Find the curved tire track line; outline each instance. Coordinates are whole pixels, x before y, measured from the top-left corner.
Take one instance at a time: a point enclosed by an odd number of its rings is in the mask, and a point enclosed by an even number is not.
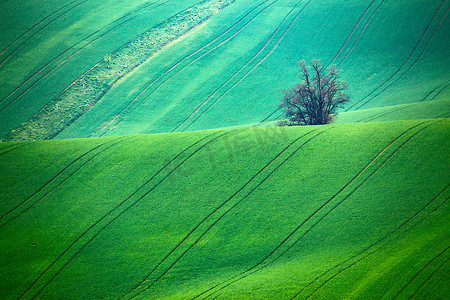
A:
[[[344,43],[341,47],[338,52],[328,65],[327,68],[331,65],[333,64],[333,63],[337,58],[343,50],[346,45],[352,36],[358,26],[361,22],[364,17],[367,13],[372,5],[374,4],[376,0],[373,0],[365,10],[359,19],[356,24],[353,28],[351,32],[348,36]]]
[[[35,201],[29,206],[25,209],[14,216],[2,224],[0,224],[0,229],[19,217],[26,212],[32,208],[70,178],[76,173],[83,167],[105,151],[117,144],[123,141],[125,139],[120,139],[119,141],[111,145],[107,146],[103,149],[87,160],[78,167],[70,174],[55,186],[52,188],[37,200]],[[4,218],[23,205],[27,202],[41,190],[47,186],[64,172],[66,170],[73,164],[71,164],[65,168],[55,177],[47,184],[42,187],[36,192],[25,200],[20,203],[15,207],[2,216],[0,219]],[[85,155],[80,156],[80,158],[99,147],[106,143],[100,145],[89,151]]]
[[[434,261],[447,252],[450,248],[450,247],[447,247],[446,249],[441,252],[426,264],[420,269],[418,273],[416,273],[412,279],[404,286],[403,287],[394,297],[393,299],[396,299],[404,290],[410,284],[416,279],[419,274],[423,271]],[[448,259],[445,261],[446,262]]]
[[[380,244],[388,239],[388,238],[397,233],[408,223],[423,211],[427,208],[445,192],[449,186],[448,184],[441,192],[422,208],[413,215],[407,220],[394,230],[351,257],[329,269],[314,279],[314,280],[304,287],[302,289],[293,299],[297,297],[307,288],[313,284],[322,277],[331,271],[360,256],[374,247]],[[358,259],[342,269],[326,280],[314,291],[306,298],[309,298],[328,282],[337,276],[345,271],[378,251],[382,248],[382,244],[379,248],[369,253],[365,256]],[[411,230],[416,227],[447,202],[448,198],[437,207],[423,218],[402,233],[398,234],[403,235]]]
[[[23,36],[27,34],[42,23],[53,15],[57,13],[65,8],[78,1],[79,0],[75,0],[71,2],[70,2],[67,4],[49,14],[39,21],[32,26],[23,33],[12,42],[4,49],[0,52],[0,57],[6,51],[13,45],[19,41]]]
[[[418,102],[431,101],[437,97],[442,91],[446,89],[446,87],[450,84],[450,80],[446,81],[447,82],[442,83],[429,92],[426,96]],[[431,99],[427,100],[427,98],[431,96],[431,95],[438,90],[439,90]]]
[[[202,145],[186,158],[157,183],[140,197],[107,223],[84,244],[75,253],[50,279],[32,298],[36,298],[64,269],[69,263],[73,261],[84,248],[88,245],[106,228],[130,209],[137,204],[149,194],[182,165],[207,145],[229,133],[230,132],[226,132],[219,135]],[[68,252],[72,246],[76,244],[80,240],[93,228],[103,220],[110,214],[121,206],[152,180],[181,155],[186,151],[202,141],[214,135],[216,133],[212,133],[197,141],[179,153],[169,162],[165,165],[149,180],[123,201],[92,225],[67,248],[35,282],[21,297],[22,298],[51,268],[54,265],[62,258],[64,254]]]
[[[387,115],[410,107],[414,105],[414,103],[400,107],[398,108],[394,108],[386,112],[381,113],[370,116],[364,119],[362,119],[356,122],[357,123],[362,123],[371,122],[376,119],[380,118]]]
[[[1,216],[0,215],[0,220],[15,210],[35,196],[38,193],[50,184],[60,176],[69,168],[84,157],[93,151],[104,145],[106,143],[102,143],[102,144],[96,146],[78,157],[61,170],[58,174],[53,177],[46,183],[31,195],[12,209],[10,210],[5,214]],[[0,225],[0,229],[2,226],[4,225]]]
[[[240,200],[235,203],[232,207],[227,210],[205,230],[187,250],[178,258],[176,260],[172,265],[149,286],[140,292],[138,295],[149,289],[152,285],[161,279],[164,275],[168,273],[173,266],[191,249],[197,244],[199,240],[209,232],[212,228],[215,225],[232,210],[236,207],[247,198],[256,190],[274,173],[282,166],[292,157],[296,154],[307,144],[312,140],[318,136],[335,127],[331,127],[320,132],[308,139],[304,142],[277,166],[266,176]],[[215,210],[206,217],[202,222],[203,222],[211,216],[223,206],[228,203],[242,191],[249,184],[260,174],[266,169],[291,147],[301,139],[310,134],[318,130],[319,129],[314,129],[299,137],[292,142],[283,150],[268,164],[263,168],[256,174],[242,187],[227,200]],[[198,295],[194,299],[199,297],[210,290],[208,290]],[[202,224],[200,224],[188,235],[190,235]],[[188,236],[182,241],[184,242],[189,236]]]
[[[334,127],[329,128],[322,131],[310,138],[306,141],[290,155],[279,165],[273,170],[255,187],[240,200],[235,204],[227,211],[222,215],[211,225],[207,229],[178,259],[158,278],[148,287],[139,293],[138,295],[142,293],[151,287],[155,283],[159,281],[180,259],[191,249],[197,244],[199,240],[211,230],[214,225],[215,225],[225,216],[256,190],[276,171],[287,161],[293,156],[301,149],[313,139],[326,131]],[[203,293],[195,297],[194,299],[200,296],[206,292]]]
[[[401,134],[388,145],[380,152],[355,176],[334,195],[317,209],[308,217],[294,230],[268,255],[262,260],[252,267],[238,275],[231,278],[227,281],[233,280],[215,291],[217,292],[224,289],[232,284],[245,278],[275,262],[286,254],[290,250],[320,222],[324,218],[330,213],[339,205],[349,197],[355,191],[363,184],[376,172],[381,168],[384,164],[395,152],[389,156],[383,164],[377,169],[355,189],[334,207],[323,216],[314,224],[299,238],[290,246],[285,250],[274,260],[263,265],[262,264],[270,258],[277,251],[299,230],[311,219],[334,199],[342,192],[353,182],[367,169],[393,144],[409,131],[425,122],[419,124],[412,127]],[[213,287],[212,289],[217,287],[226,282],[223,282]]]
[[[432,97],[429,101],[435,100],[438,95],[439,95],[450,86],[450,81],[447,81],[447,84],[439,91]]]
[[[306,3],[304,7],[302,8],[289,25],[275,45],[253,68],[244,75],[235,83],[228,89],[214,102],[203,112],[189,125],[183,130],[185,130],[189,128],[192,125],[202,116],[207,112],[218,102],[232,89],[236,86],[241,82],[249,75],[260,65],[276,50],[278,46],[282,41],[287,33],[298,18],[303,10],[305,9],[312,0],[310,0],[310,1]]]
[[[399,73],[412,57],[418,48],[420,44],[424,38],[430,27],[432,23],[441,9],[446,0],[443,0],[443,1],[435,13],[425,29],[419,40],[407,58],[399,68],[387,79],[383,82],[377,87],[368,94],[344,111],[348,111],[369,97],[379,89],[383,87],[384,85],[390,81]],[[445,13],[444,17],[438,25],[427,44],[430,42],[441,23],[445,17],[446,13]],[[380,93],[368,100],[369,101],[381,94],[382,93]],[[358,107],[360,108],[362,105]]]
[[[432,34],[432,35],[419,55],[411,65],[398,77],[388,85],[383,89],[372,97],[363,103],[363,104],[355,109],[359,109],[365,105],[370,102],[388,89],[406,75],[415,65],[422,56],[432,40],[435,34],[445,18],[447,14],[450,9],[450,7],[449,7]]]
[[[412,299],[416,294],[438,271],[447,263],[449,259],[447,258],[444,262],[435,269],[435,271],[426,278],[419,287],[409,298],[410,299]],[[439,283],[445,278],[448,273],[446,273],[443,278],[440,279],[438,283]]]
[[[344,57],[338,64],[337,67],[339,67],[346,59],[350,53],[351,53],[361,37],[372,20],[376,13],[377,13],[381,6],[385,1],[386,0],[382,0],[376,9],[372,14],[368,21],[367,21],[365,25],[350,49]]]
[[[186,60],[198,53],[218,40],[230,31],[244,20],[256,9],[263,4],[268,2],[270,0],[265,0],[260,3],[251,9],[240,19],[234,24],[221,34],[208,43],[197,50],[186,56],[180,60],[172,66],[161,75],[155,79],[148,85],[134,98],[116,115],[112,118],[103,126],[91,135],[93,136],[106,127],[116,119],[135,102],[143,94],[158,81],[175,69],[180,65]],[[144,100],[131,110],[131,111],[109,130],[101,135],[102,136],[106,135],[110,131],[116,128],[123,120],[125,118],[130,115],[157,90],[169,80],[194,63],[227,42],[242,31],[243,29],[261,13],[270,6],[280,0],[276,0],[264,8],[254,16],[241,28],[235,33],[206,52],[199,57],[192,61],[188,64],[184,66],[179,70],[157,86]]]
[[[45,65],[40,69],[34,73],[3,99],[0,102],[0,104],[5,101],[17,92],[17,91],[42,72],[49,66],[54,63],[60,58],[66,54],[73,50],[79,45],[87,41],[92,37],[104,30],[115,23],[121,20],[134,13],[138,13],[139,11],[150,7],[158,3],[160,0],[155,1],[157,2],[149,2],[139,7],[133,11],[126,14],[92,33],[83,39],[77,42],[61,53]],[[4,111],[8,107],[14,103],[18,100],[41,81],[45,78],[50,74],[63,65],[69,60],[89,46],[93,44],[105,36],[110,32],[115,30],[124,24],[136,18],[136,15],[114,26],[101,34],[91,41],[88,42],[73,53],[64,59],[55,66],[45,73],[42,77],[38,79],[29,86],[10,102],[6,105],[0,109],[0,113]],[[167,1],[157,5],[155,8],[160,6],[167,2]]]
[[[356,24],[339,51],[328,65],[327,68],[332,64],[343,50],[345,46],[362,20],[363,18],[367,13],[370,8],[374,3],[377,0],[373,0],[370,4],[366,9]],[[372,15],[369,20],[365,25],[362,31],[355,42],[354,43],[350,51],[353,49],[359,39],[373,17],[374,15],[378,10],[381,5],[385,0],[382,0],[382,1],[376,10]],[[261,124],[269,119],[281,109],[279,108],[278,108],[274,110],[274,111],[261,121]],[[279,118],[280,117],[278,117],[271,121],[273,121]],[[342,60],[339,65],[344,61]],[[349,53],[345,56],[347,57]]]
[[[292,13],[303,0],[299,0],[296,4],[286,15],[266,42],[260,50],[255,54],[236,72],[229,78],[220,86],[206,99],[183,121],[175,128],[171,131],[174,132],[177,130],[190,119],[191,119],[194,114],[198,111],[214,96],[228,83],[240,73],[246,67],[254,60],[258,57],[274,38],[277,32],[279,31],[283,24]],[[204,113],[203,111],[194,121],[182,130],[185,131],[200,118]],[[298,16],[303,10],[312,0],[309,0],[294,19],[295,21],[298,17]],[[207,110],[208,110],[219,100],[216,100],[213,104],[209,106]],[[283,39],[287,31],[287,29],[282,36]],[[275,47],[278,45],[281,40],[280,38],[277,43]],[[225,92],[222,96],[226,94],[231,88]],[[289,26],[288,28],[289,30],[293,22]],[[235,84],[234,83],[233,88]]]
[[[25,144],[21,145],[13,145],[6,147],[5,147],[1,149],[0,150],[2,150],[9,149],[4,152],[0,153],[0,157],[1,156],[8,153],[13,151],[19,148],[21,148],[27,145]],[[2,218],[1,216],[0,219]],[[14,149],[11,149],[12,148]]]
[[[141,286],[144,282],[148,280],[151,275],[176,251],[179,247],[183,245],[188,238],[202,225],[210,218],[239,194],[243,190],[251,183],[255,180],[255,178],[265,170],[293,145],[298,141],[304,137],[318,130],[319,129],[314,129],[302,135],[290,143],[267,164],[254,175],[240,188],[231,196],[217,207],[197,224],[164,258],[156,265],[148,275],[131,290],[124,296],[129,295]],[[249,196],[256,188],[249,193],[235,204],[228,210],[223,213],[217,220],[212,223],[190,247],[165,271],[159,277],[159,278],[152,283],[147,287],[141,291],[135,296],[139,295],[150,288],[153,284],[160,280],[193,246],[217,223],[227,214],[241,202]],[[261,183],[256,186],[259,187],[274,171],[272,171]],[[279,168],[287,159],[278,166],[275,170]],[[293,153],[295,153],[300,149],[298,149]]]
[[[54,18],[52,20],[37,31],[34,33],[29,37],[5,58],[0,64],[0,68],[10,59],[12,55],[13,55],[27,42],[39,33],[44,29],[50,25],[61,17],[77,7],[91,0],[84,0],[70,8],[61,14]]]
[[[71,248],[78,242],[93,228],[102,221],[109,215],[117,209],[119,208],[130,199],[140,191],[168,166],[184,153],[191,148],[205,139],[211,136],[212,134],[206,136],[184,149],[173,158],[167,163],[159,170],[148,180],[144,183],[135,191],[123,201],[117,205],[102,217],[85,230],[85,231],[60,254],[57,259],[53,261],[50,265],[34,282],[21,296],[20,298],[24,297],[43,277]],[[45,288],[45,287],[38,292],[40,293]]]

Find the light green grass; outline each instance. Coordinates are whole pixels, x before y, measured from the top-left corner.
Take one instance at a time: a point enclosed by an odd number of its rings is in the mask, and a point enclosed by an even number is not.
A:
[[[392,122],[301,127],[259,128],[37,142],[0,143],[1,212],[0,227],[0,298],[111,298],[136,296],[140,298],[191,298],[205,292],[201,297],[227,298],[290,299],[296,295],[300,297],[336,298],[349,297],[369,298],[444,295],[448,292],[448,211],[449,119]]]

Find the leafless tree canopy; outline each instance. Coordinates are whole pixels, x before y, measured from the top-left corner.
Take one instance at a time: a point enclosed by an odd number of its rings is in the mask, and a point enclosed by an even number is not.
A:
[[[286,116],[289,120],[289,125],[318,125],[330,123],[337,114],[337,109],[343,107],[344,104],[349,101],[349,96],[343,92],[347,87],[347,83],[340,78],[339,70],[333,65],[328,68],[322,66],[319,60],[312,60],[310,68],[307,66],[305,61],[300,61],[301,72],[300,76],[303,81],[291,89],[283,91],[284,95],[280,106],[285,109]]]

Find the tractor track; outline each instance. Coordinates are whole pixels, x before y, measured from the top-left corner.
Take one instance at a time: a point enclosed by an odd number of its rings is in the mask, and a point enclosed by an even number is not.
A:
[[[425,30],[409,55],[399,68],[387,79],[383,82],[377,87],[368,94],[344,111],[348,111],[354,107],[358,105],[356,109],[360,109],[360,108],[368,103],[378,96],[393,84],[405,75],[415,64],[422,55],[430,42],[433,39],[434,35],[444,19],[448,11],[448,9],[436,27],[430,38],[420,54],[410,67],[397,79],[386,88],[380,92],[376,93],[380,89],[393,79],[396,75],[400,73],[400,72],[412,58],[412,57],[425,37],[431,26],[431,25],[437,16],[444,4],[448,0],[444,0],[438,8],[425,29]],[[365,100],[366,100],[361,106],[359,104]],[[375,92],[376,94],[371,97]],[[368,100],[365,99],[369,98]]]
[[[448,88],[450,84],[450,80],[448,81],[447,81],[443,88],[438,91],[429,101],[435,100],[437,96],[441,94],[442,92]]]
[[[106,143],[102,143],[102,144],[96,146],[78,157],[61,170],[58,174],[53,177],[46,183],[31,195],[12,209],[5,214],[1,216],[0,215],[0,220],[2,219],[9,214],[32,198],[38,193],[50,184],[60,176],[69,168],[84,157],[93,151],[104,145]]]
[[[61,17],[77,7],[91,0],[84,0],[70,8],[61,14],[54,18],[48,23],[46,24],[37,31],[34,33],[29,37],[21,44],[6,57],[0,64],[0,68],[10,59],[12,55],[13,55],[27,42],[39,33]],[[73,3],[77,1],[73,1],[68,4],[64,6],[47,17],[39,22],[38,24],[42,22],[49,17],[55,14],[64,8]],[[33,26],[34,28],[37,24]]]
[[[51,193],[69,179],[82,168],[87,164],[92,161],[98,156],[103,153],[110,148],[122,142],[128,138],[121,138],[120,140],[110,145],[106,146],[100,151],[84,162],[78,167],[70,174],[55,186],[52,188],[37,200],[35,201],[29,206],[8,220],[4,221],[0,226],[0,229],[19,217],[26,212],[32,208],[43,199]],[[84,154],[78,158],[72,163],[65,168],[57,175],[53,178],[45,185],[32,195],[25,200],[20,203],[1,217],[0,220],[4,218],[13,212],[27,202],[36,195],[36,194],[47,186],[57,178],[66,170],[82,157],[105,144],[103,143]]]
[[[350,49],[344,57],[337,65],[338,68],[346,59],[353,50],[356,45],[361,37],[372,20],[380,8],[381,6],[385,1],[386,0],[382,0],[376,9],[372,14],[369,19],[364,26],[357,38],[352,45]]]
[[[155,2],[149,2],[142,5],[133,11],[126,14],[94,32],[71,46],[57,56],[29,77],[8,95],[0,101],[1,104],[13,95],[30,81],[52,64],[56,62],[57,64],[23,91],[9,103],[0,109],[0,113],[18,100],[35,86],[42,80],[63,65],[69,60],[76,55],[111,32],[117,29],[124,24],[134,19],[139,16],[139,11],[143,10],[157,4],[154,8],[156,8],[166,3],[167,1],[159,4],[157,3],[162,0],[158,0]],[[133,14],[138,14],[108,29],[90,41],[88,40],[107,28],[117,22]],[[72,50],[76,50],[67,57],[62,59],[58,64],[57,60]],[[75,47],[87,41],[89,42],[77,49]],[[84,72],[81,76],[77,77],[76,81],[85,74]]]
[[[171,131],[174,132],[179,128],[191,118],[194,116],[197,111],[198,111],[227,84],[234,78],[240,74],[243,69],[247,67],[250,63],[258,57],[274,38],[285,22],[288,18],[299,5],[303,1],[301,0],[296,3],[296,4],[288,13],[280,23],[276,29],[261,49],[236,72],[228,79],[205,100],[183,121],[174,129]],[[271,50],[261,59],[245,74],[236,82],[229,88],[225,90],[219,98],[210,105],[202,112],[187,126],[181,131],[187,130],[191,126],[208,111],[224,96],[232,89],[237,85],[260,65],[269,55],[273,53],[285,36],[294,23],[298,18],[303,11],[309,4],[313,0],[309,0],[299,11],[294,17],[292,21],[289,24],[286,30],[284,31]]]
[[[56,17],[32,34],[22,43],[7,56],[4,60],[0,62],[0,68],[10,59],[12,55],[13,55],[25,44],[48,26],[57,20],[61,17],[82,4],[86,3],[87,2],[91,0],[84,0],[79,3],[75,5]],[[65,8],[78,1],[79,0],[74,0],[48,15],[43,19],[34,25],[29,29],[27,30],[15,40],[7,47],[3,50],[0,54],[1,55],[14,44],[18,42],[23,36],[30,32],[36,27],[47,19],[56,14]]]
[[[354,33],[364,17],[375,2],[377,0],[373,0],[365,10],[354,27],[341,47],[338,52],[328,65],[327,68],[331,65],[333,64],[333,63],[344,49],[346,45],[349,41],[353,34]],[[366,25],[367,27],[367,24]]]
[[[375,253],[381,249],[383,245],[373,251],[362,257],[360,256],[374,247],[384,242],[389,238],[398,232],[400,236],[408,232],[419,225],[433,213],[436,211],[446,203],[448,199],[444,201],[433,210],[416,223],[402,233],[399,233],[401,229],[423,211],[427,208],[445,192],[449,186],[448,184],[441,192],[423,207],[404,222],[398,227],[394,230],[370,245],[361,251],[351,257],[336,265],[326,271],[317,277],[307,285],[303,287],[301,291],[296,294],[293,299],[297,297],[307,288],[313,284],[322,277],[334,269],[338,268],[342,266],[346,263],[356,258],[360,257],[349,265],[340,270],[332,276],[324,281],[319,287],[310,294],[307,298],[309,298],[319,290],[327,283],[337,276],[358,263]]]
[[[370,122],[374,120],[382,117],[395,112],[400,111],[404,109],[408,108],[414,105],[414,103],[408,105],[398,108],[392,109],[387,112],[380,113],[357,121],[356,123],[363,123]]]
[[[0,57],[6,51],[13,45],[18,42],[21,38],[30,32],[35,28],[45,21],[47,19],[61,10],[62,10],[66,7],[78,1],[79,0],[75,0],[65,5],[53,12],[49,14],[42,19],[36,23],[31,27],[24,32],[12,42],[5,48],[0,52]]]
[[[75,252],[72,257],[67,260],[62,266],[39,290],[32,298],[38,297],[41,292],[63,271],[65,267],[75,259],[87,245],[88,245],[111,224],[148,195],[183,164],[206,146],[211,143],[229,133],[228,131],[217,135],[197,149],[173,169],[157,183],[135,201],[125,208],[103,226],[85,243],[77,250]],[[93,224],[66,249],[41,275],[22,295],[20,298],[23,298],[43,277],[67,252],[91,230],[102,221],[106,219],[109,215],[122,206],[142,189],[168,166],[184,153],[188,150],[204,140],[214,135],[215,133],[208,135],[189,146],[179,153],[167,163],[154,175],[146,182],[128,197],[112,209],[105,215]]]
[[[393,299],[396,299],[404,290],[410,283],[416,279],[419,274],[423,271],[434,261],[446,253],[450,247],[447,247],[446,249],[442,251],[436,256],[422,267],[407,283],[407,284],[403,286],[401,290],[395,295]],[[444,263],[449,259],[447,258],[448,259],[444,261]]]
[[[310,220],[334,199],[340,194],[353,182],[367,169],[393,144],[409,131],[427,122],[423,122],[412,127],[401,134],[395,139],[373,158],[371,162],[364,167],[358,174],[345,185],[334,195],[317,209],[308,217],[278,245],[273,251],[262,260],[252,267],[241,273],[227,280],[227,281],[231,281],[220,288],[213,293],[217,292],[242,279],[249,276],[275,262],[286,254],[290,250],[323,219],[350,196],[374,174],[386,163],[389,158],[397,152],[404,144],[403,144],[383,162],[383,164],[378,168],[349,194],[316,222],[299,238],[290,246],[285,250],[274,260],[263,265],[262,264],[278,251],[282,246]],[[211,290],[225,283],[226,281],[211,288]]]
[[[216,42],[222,37],[231,31],[235,27],[241,23],[256,9],[263,4],[268,2],[270,0],[265,0],[260,3],[251,9],[240,19],[225,31],[221,34],[200,48],[188,55],[184,57],[172,66],[162,74],[152,81],[117,114],[112,118],[103,126],[91,135],[94,136],[122,115],[124,111],[128,109],[150,88],[158,81],[162,80],[162,78],[173,71],[185,61],[206,48]],[[219,43],[211,49],[206,52],[178,70],[162,82],[143,100],[134,107],[112,127],[101,135],[102,136],[106,135],[110,131],[115,129],[126,117],[130,115],[157,90],[168,81],[185,69],[205,56],[230,40],[237,35],[265,10],[280,0],[275,0],[270,3],[255,15],[236,32],[229,37]]]
[[[181,242],[166,255],[153,269],[148,275],[131,290],[123,296],[125,297],[132,293],[148,280],[151,275],[179,248],[195,233],[196,230],[210,218],[219,212],[220,209],[226,205],[231,203],[232,198],[233,199],[251,183],[265,170],[270,166],[284,153],[299,140],[317,130],[317,128],[299,137],[289,144],[266,165],[254,175],[237,191],[230,197],[216,208],[204,218],[183,238]],[[323,132],[323,131],[309,139],[296,150],[267,176],[254,188],[241,199],[239,200],[221,215],[219,215],[215,221],[211,220],[212,224],[208,226],[205,230],[164,272],[148,286],[144,288],[132,297],[136,297],[147,290],[157,282],[166,274],[170,271],[170,270],[193,246],[197,244],[199,240],[211,230],[214,225],[215,225],[225,216],[251,194],[261,185],[280,167],[292,156],[296,153],[306,144],[311,140]]]
[[[449,7],[443,17],[440,21],[438,25],[433,32],[430,38],[427,42],[425,46],[419,55],[411,65],[398,77],[393,81],[392,81],[379,92],[372,97],[365,101],[363,104],[355,109],[359,109],[367,104],[384,92],[401,79],[415,66],[418,61],[422,56],[432,40],[435,34],[445,18],[447,14],[450,9],[450,7]]]
[[[422,283],[419,287],[409,298],[410,299],[412,299],[416,294],[438,271],[447,263],[449,259],[447,259],[449,258],[445,259],[443,263],[438,266],[439,267],[435,269]],[[448,273],[447,273],[439,280],[438,284],[439,283],[445,278]]]
[[[338,52],[332,60],[328,65],[327,68],[331,66],[336,59],[343,50],[346,45],[362,20],[376,0],[373,0],[366,9],[354,27],[344,43]],[[344,59],[345,59],[354,47],[359,39],[374,16],[380,7],[384,2],[386,0],[382,0],[381,2],[375,11],[371,16],[369,20],[365,25],[362,31],[357,38],[353,45],[351,49],[347,54]],[[269,119],[279,111],[280,111],[280,107],[278,107],[270,114],[261,121],[259,122],[263,123]],[[280,116],[279,116],[272,120],[273,121],[277,120]],[[344,61],[342,60],[339,65]]]
[[[23,145],[13,145],[5,147],[1,149],[0,150],[2,151],[6,149],[9,149],[5,151],[1,153],[0,152],[0,156],[1,156],[8,153],[13,151],[19,148],[21,148],[27,145],[25,144],[21,144]],[[0,219],[2,218],[1,216]],[[12,148],[14,149],[11,149]]]

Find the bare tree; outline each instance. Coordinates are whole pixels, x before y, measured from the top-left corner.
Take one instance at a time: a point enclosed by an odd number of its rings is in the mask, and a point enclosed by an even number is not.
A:
[[[305,61],[300,62],[301,71],[300,76],[303,81],[293,88],[283,91],[283,97],[280,106],[285,109],[286,117],[290,121],[285,121],[285,125],[318,125],[331,123],[337,114],[337,109],[342,108],[345,103],[349,101],[350,97],[343,91],[347,89],[347,83],[340,79],[340,74],[338,69],[333,65],[329,68],[322,66],[319,60],[312,60],[310,68],[307,66]]]

